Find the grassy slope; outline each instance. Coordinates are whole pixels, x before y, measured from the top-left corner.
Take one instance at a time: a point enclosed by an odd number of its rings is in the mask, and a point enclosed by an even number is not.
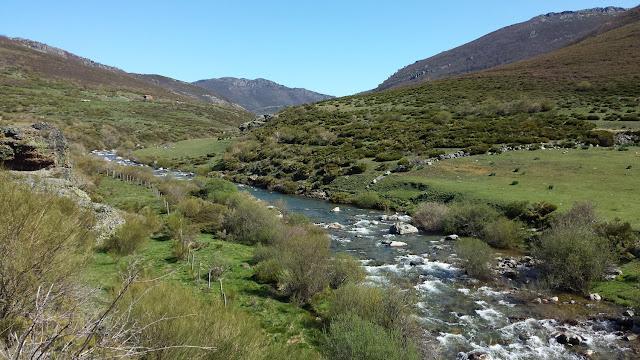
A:
[[[638,309],[640,308],[640,261],[635,260],[622,266],[623,275],[612,281],[600,282],[593,287],[593,292],[596,292],[602,295],[604,299],[612,301],[623,306],[632,307]]]
[[[217,136],[222,132],[235,130],[238,124],[251,118],[249,113],[230,106],[208,104],[180,96],[122,72],[89,66],[71,57],[63,57],[36,51],[0,36],[0,116],[4,123],[47,121],[60,125],[70,139],[91,148],[124,146],[133,147],[137,144],[146,144],[187,139],[196,137]],[[143,94],[152,94],[156,99],[151,102],[142,101]]]
[[[251,137],[231,150],[238,162],[229,164],[228,171],[244,182],[249,174],[258,175],[258,182],[271,186],[296,180],[305,191],[317,187],[338,191],[363,192],[367,184],[383,171],[371,171],[379,164],[371,162],[372,156],[385,152],[395,152],[410,159],[428,157],[437,149],[508,143],[523,143],[566,138],[587,139],[590,128],[614,125],[635,127],[635,122],[617,122],[640,114],[640,41],[640,22],[636,19],[629,24],[539,58],[476,74],[428,83],[419,86],[342,98],[288,110],[268,126],[254,131]],[[522,179],[504,175],[489,179],[488,169],[481,169],[482,176],[465,175],[464,181],[459,181],[455,169],[444,170],[449,162],[442,163],[428,171],[394,176],[373,188],[400,202],[421,194],[425,189],[404,188],[387,183],[391,181],[431,184],[450,192],[464,192],[497,200],[550,198],[565,205],[579,199],[592,198],[603,203],[605,214],[625,216],[636,224],[640,222],[632,210],[625,210],[627,195],[634,187],[635,176],[624,175],[626,166],[636,162],[635,151],[612,153],[594,151],[584,153],[583,168],[575,170],[572,161],[558,161],[551,172],[536,174],[536,165],[523,157],[520,167],[532,167]],[[370,163],[366,174],[347,177],[348,168],[358,162]],[[588,171],[589,162],[596,162],[603,171]],[[587,115],[597,115],[601,122],[587,121]],[[551,111],[540,111],[543,104],[553,104]],[[477,159],[452,161],[450,167]],[[450,118],[437,116],[443,110],[451,114]],[[514,180],[521,181],[516,187],[508,185]],[[556,191],[546,190],[552,182]],[[327,174],[338,176],[334,181]]]
[[[223,287],[231,306],[238,306],[256,319],[267,333],[276,341],[306,348],[319,337],[320,325],[310,313],[294,305],[274,297],[268,286],[257,283],[253,278],[253,269],[246,264],[253,258],[254,247],[217,240],[208,235],[202,234],[198,240],[203,246],[195,252],[194,272],[186,261],[176,261],[172,256],[172,241],[150,240],[136,257],[142,261],[150,276],[164,276],[165,281],[174,281],[199,289],[202,297],[221,296],[218,281],[209,290],[204,277],[208,264],[215,260],[230,264],[230,270],[223,275]],[[145,188],[109,178],[102,177],[97,193],[104,197],[106,202],[124,209],[146,206],[157,207],[157,199]],[[90,285],[109,292],[119,281],[119,273],[134,256],[118,258],[106,253],[96,252],[86,271],[84,280]],[[198,263],[200,266],[202,279],[198,280]]]
[[[212,164],[219,159],[221,155],[231,143],[231,140],[218,140],[218,138],[205,138],[199,139],[185,140],[171,144],[155,146],[137,150],[133,152],[133,156],[138,160],[147,163],[157,162],[161,166],[173,168],[192,169],[197,165]]]
[[[562,209],[568,209],[575,201],[590,201],[594,203],[601,214],[608,218],[618,217],[630,222],[636,227],[640,227],[640,193],[636,190],[640,184],[640,148],[631,148],[627,151],[619,151],[612,149],[595,148],[587,150],[546,150],[510,152],[498,155],[481,155],[438,162],[431,166],[405,173],[391,175],[370,188],[390,198],[405,200],[419,199],[431,193],[457,194],[492,201],[506,202],[527,200],[532,202],[547,201],[557,205]],[[353,180],[355,190],[362,190],[362,185]],[[518,185],[510,185],[516,180]]]

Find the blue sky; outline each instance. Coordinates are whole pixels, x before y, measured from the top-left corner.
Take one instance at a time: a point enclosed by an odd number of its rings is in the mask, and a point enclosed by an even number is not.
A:
[[[464,43],[497,29],[548,12],[607,6],[634,7],[640,0],[569,0],[485,1],[469,0],[429,1],[407,0],[381,1],[342,0],[308,1],[301,0],[225,1],[176,1],[162,0],[98,1],[2,0],[0,34],[27,38],[47,43],[106,64],[116,66],[130,72],[156,73],[187,81],[226,76],[270,79],[288,86],[301,87],[333,95],[346,95],[373,88],[401,67]]]

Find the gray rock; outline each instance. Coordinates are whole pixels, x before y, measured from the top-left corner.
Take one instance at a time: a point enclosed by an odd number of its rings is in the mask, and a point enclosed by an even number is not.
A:
[[[390,231],[391,234],[403,235],[410,234],[414,234],[419,232],[419,231],[415,226],[405,223],[400,222],[396,222],[391,226]]]
[[[451,234],[453,235],[448,235],[444,237],[444,240],[453,241],[458,240],[459,238],[459,236],[455,234]]]
[[[602,297],[597,293],[593,293],[589,295],[589,300],[594,301],[601,301],[602,299]]]

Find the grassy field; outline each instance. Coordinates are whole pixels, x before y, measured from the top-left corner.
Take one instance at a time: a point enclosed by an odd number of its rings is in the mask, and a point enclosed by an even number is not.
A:
[[[231,140],[226,139],[222,140],[218,140],[218,138],[203,138],[180,141],[175,143],[155,146],[137,150],[133,152],[133,157],[142,162],[147,163],[152,163],[156,162],[159,166],[188,170],[192,170],[197,166],[207,164],[211,164],[220,158],[220,156],[230,144]]]
[[[623,152],[612,149],[594,148],[587,150],[547,150],[510,152],[498,155],[481,155],[438,162],[431,166],[405,173],[391,175],[370,188],[386,197],[409,201],[417,201],[431,192],[433,196],[455,194],[501,203],[513,201],[547,201],[557,205],[561,209],[568,209],[575,201],[589,201],[594,203],[602,216],[609,218],[618,217],[632,223],[636,228],[640,227],[640,148],[635,147]],[[352,189],[362,188],[372,176],[368,174],[359,179],[355,177],[350,180]],[[348,187],[344,180],[335,186]]]
[[[319,338],[321,325],[311,313],[276,296],[268,285],[260,284],[253,279],[254,269],[249,265],[255,251],[254,247],[219,240],[208,234],[201,234],[197,240],[201,247],[193,252],[194,262],[175,259],[172,254],[173,241],[158,239],[149,239],[143,248],[135,255],[120,257],[105,252],[94,252],[83,279],[91,286],[102,290],[106,294],[116,287],[120,280],[119,273],[134,259],[140,261],[147,274],[152,277],[163,277],[163,281],[174,281],[197,289],[199,294],[204,297],[221,297],[220,284],[215,278],[210,289],[208,285],[206,271],[212,264],[223,265],[229,269],[222,275],[224,292],[230,305],[238,307],[256,319],[267,334],[277,342],[315,351],[312,347]],[[161,204],[148,189],[112,178],[102,177],[96,192],[107,203],[122,209],[134,212],[145,205],[160,210]]]
[[[632,307],[637,309],[640,308],[640,261],[633,261],[622,266],[623,275],[618,277],[616,280],[598,283],[594,286],[593,291],[598,293],[603,296],[604,299],[612,301],[624,306]]]

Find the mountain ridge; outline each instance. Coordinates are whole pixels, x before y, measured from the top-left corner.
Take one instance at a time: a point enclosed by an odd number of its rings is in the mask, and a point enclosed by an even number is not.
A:
[[[229,77],[207,79],[199,80],[192,83],[222,96],[250,111],[258,114],[265,113],[274,113],[285,107],[312,103],[332,98],[333,96],[322,94],[303,88],[291,88],[263,78],[252,79]]]
[[[479,71],[527,59],[559,49],[577,42],[589,36],[616,17],[626,13],[627,9],[616,7],[603,7],[574,11],[554,12],[535,16],[529,20],[501,28],[462,45],[415,62],[400,69],[371,91],[379,91],[467,73]]]

